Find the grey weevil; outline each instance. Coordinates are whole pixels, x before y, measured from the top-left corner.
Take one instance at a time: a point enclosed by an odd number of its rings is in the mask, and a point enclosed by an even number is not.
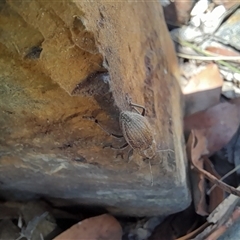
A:
[[[139,155],[146,159],[151,159],[155,156],[157,152],[161,152],[168,151],[175,152],[170,149],[161,150],[157,150],[156,142],[153,134],[153,130],[147,118],[144,117],[145,113],[145,109],[143,106],[131,103],[130,104],[136,112],[124,111],[120,112],[119,121],[120,127],[122,131],[123,135],[119,135],[110,133],[104,129],[98,121],[98,120],[93,117],[90,117],[95,119],[95,123],[99,125],[100,128],[109,134],[117,138],[124,138],[126,142],[123,146],[119,147],[115,147],[111,145],[108,145],[103,148],[108,147],[116,150],[125,149],[129,145],[131,149],[128,154],[128,160],[133,150],[136,150]],[[143,109],[142,114],[136,109],[139,108]]]
[[[145,158],[146,158],[150,159],[154,157],[156,153],[156,143],[153,135],[153,131],[151,126],[147,119],[147,118],[144,117],[145,113],[145,108],[139,105],[131,103],[130,105],[134,107],[137,112],[126,111],[122,111],[120,114],[119,121],[122,132],[125,139],[128,144],[134,150],[136,150],[139,155]],[[140,114],[138,110],[135,107],[138,107],[143,109],[142,114]]]
[[[123,149],[130,145],[131,149],[128,154],[128,160],[130,153],[134,150],[136,150],[138,154],[144,158],[149,160],[149,164],[151,176],[152,177],[151,182],[152,187],[153,185],[153,178],[152,169],[150,161],[156,154],[158,152],[155,139],[154,140],[153,130],[147,118],[144,117],[145,113],[145,108],[141,106],[136,104],[130,103],[130,105],[134,108],[136,112],[124,111],[120,112],[119,121],[120,127],[124,136],[114,134],[110,134],[115,137],[120,138],[124,137],[126,143],[122,146],[117,148],[110,145],[111,148],[116,149]],[[99,125],[103,130],[109,134],[104,128],[100,125],[97,119],[95,119],[95,123]],[[141,108],[143,110],[141,114],[135,107]],[[159,150],[162,151],[170,151],[175,152],[169,148],[165,150]]]
[[[124,149],[129,145],[131,149],[128,154],[128,160],[133,150],[136,150],[138,154],[144,158],[150,159],[154,157],[156,153],[156,144],[151,126],[146,118],[144,117],[145,113],[145,108],[141,106],[136,104],[130,103],[130,104],[136,112],[124,111],[120,112],[119,121],[120,127],[122,131],[123,135],[119,135],[111,133],[111,134],[102,127],[99,123],[97,119],[95,119],[95,123],[99,125],[104,131],[113,136],[117,138],[124,138],[126,142],[123,146],[119,147],[115,147],[111,145],[107,146],[117,150]],[[143,109],[142,114],[136,109],[139,108]]]

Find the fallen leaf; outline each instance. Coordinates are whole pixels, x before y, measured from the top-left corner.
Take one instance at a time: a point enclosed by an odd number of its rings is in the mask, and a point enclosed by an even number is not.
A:
[[[203,164],[205,156],[209,153],[207,148],[208,142],[202,130],[192,130],[187,143],[187,155],[190,162],[192,171],[190,173],[192,178],[193,188],[193,199],[196,213],[200,215],[205,216],[209,213],[206,202],[205,178],[217,185],[218,187],[227,192],[232,193],[240,197],[240,191],[239,191],[233,187],[228,185],[221,181],[215,176],[203,169]]]
[[[104,214],[99,216],[90,218],[82,221],[74,225],[70,228],[61,234],[57,236],[54,240],[81,240],[85,239],[94,240],[98,240],[102,239],[107,240],[121,240],[122,236],[122,230],[121,226],[117,220],[112,216],[107,214]]]
[[[209,154],[207,147],[207,139],[203,136],[201,132],[197,130],[192,130],[189,136],[189,138],[187,144],[187,152],[188,160],[190,160],[190,162],[193,162],[193,165],[199,168],[204,165],[198,161],[202,156]]]
[[[219,150],[229,142],[234,135],[238,129],[239,125],[239,108],[236,104],[232,104],[227,102],[219,103],[219,104],[204,111],[199,112],[187,117],[184,119],[185,131],[188,132],[193,129],[198,130],[198,133],[205,137],[205,141],[207,141],[207,150],[210,155]]]
[[[206,185],[205,187],[206,182],[204,174],[203,174],[198,171],[194,171],[194,169],[193,168],[191,172],[190,170],[190,176],[191,180],[192,188],[193,201],[196,213],[202,216],[205,216],[209,214],[207,205],[206,200],[206,195],[205,191]],[[202,153],[205,145],[206,147],[206,143],[204,138],[199,138],[200,142],[196,140],[199,140],[192,134],[190,134],[187,144],[187,152],[188,158],[190,161],[194,158],[198,159],[200,158]],[[199,168],[203,169],[203,161],[197,161],[196,163],[198,167]],[[197,147],[196,143],[199,147],[195,149],[195,155],[197,156],[192,156],[192,154],[194,154],[192,150],[193,146]]]
[[[186,86],[182,88],[185,100],[186,107],[185,110],[185,115],[187,116],[194,113],[204,110],[215,105],[219,103],[223,81],[222,77],[220,73],[217,65],[212,63],[206,66],[207,67],[197,74],[191,77],[191,78]]]
[[[217,88],[222,86],[223,82],[223,80],[219,71],[219,69],[217,65],[212,63],[210,64],[209,64],[202,70],[198,73],[193,76],[192,77],[189,81],[189,82],[183,89],[183,93],[186,94],[194,93],[196,92],[208,90]],[[219,96],[218,96],[219,98],[221,97]]]
[[[191,171],[190,176],[191,174],[191,182],[193,190],[192,192],[195,209],[196,213],[202,216],[206,216],[209,214],[206,199],[205,188],[206,190],[206,182],[204,174],[200,173],[196,171]]]

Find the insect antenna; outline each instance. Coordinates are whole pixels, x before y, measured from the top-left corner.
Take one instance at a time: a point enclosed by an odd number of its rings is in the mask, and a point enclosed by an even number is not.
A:
[[[123,135],[115,134],[116,133],[111,133],[103,127],[95,117],[91,116],[84,116],[85,119],[88,119],[95,122],[103,131],[109,135],[110,135],[116,138],[123,138]]]
[[[173,153],[175,152],[171,149],[160,149],[155,152],[173,152]]]
[[[133,153],[133,149],[131,148],[128,152],[127,159],[129,164],[130,163],[132,159],[129,157],[131,157]]]
[[[151,186],[153,186],[153,178],[152,167],[150,161],[150,159],[148,159],[150,172],[151,176]]]
[[[146,109],[142,106],[137,104],[131,103],[130,102],[130,106],[132,106],[135,111],[141,115],[144,116],[145,114]],[[142,113],[140,113],[140,111],[136,108],[138,108],[142,109]]]
[[[127,143],[123,143],[125,144],[119,147],[114,147],[112,144],[106,145],[102,148],[105,148],[110,147],[111,149],[118,150],[122,150],[126,148],[129,144],[126,142]]]

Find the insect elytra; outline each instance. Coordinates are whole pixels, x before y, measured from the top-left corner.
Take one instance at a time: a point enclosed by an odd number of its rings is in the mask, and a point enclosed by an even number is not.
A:
[[[156,143],[154,139],[152,127],[151,126],[147,119],[142,115],[138,113],[128,111],[124,111],[120,113],[120,117],[119,120],[121,129],[124,137],[126,141],[131,147],[132,149],[137,151],[140,156],[147,158],[152,158],[155,156],[156,152]]]

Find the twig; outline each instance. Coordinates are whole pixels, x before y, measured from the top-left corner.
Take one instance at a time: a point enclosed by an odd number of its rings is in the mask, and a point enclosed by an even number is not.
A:
[[[219,55],[213,56],[215,55],[209,56],[192,55],[188,54],[180,53],[178,51],[177,56],[188,59],[200,60],[207,61],[220,61],[218,60],[234,61],[239,62],[240,60],[240,56],[227,56]]]
[[[225,191],[232,194],[237,196],[240,197],[240,191],[237,189],[225,183],[218,179],[214,176],[205,170],[203,169],[201,169],[194,164],[192,160],[192,163],[195,169],[204,175],[204,177],[208,179],[208,180],[212,182],[219,187]]]
[[[226,174],[220,179],[219,180],[223,181],[223,180],[239,169],[240,169],[240,165],[237,166]],[[217,185],[215,184],[210,188],[211,189],[207,191],[208,196],[213,190],[214,190]]]
[[[195,45],[185,41],[182,41],[182,40],[178,38],[173,40],[177,41],[180,44],[184,46],[190,47],[191,48],[197,52],[203,54],[207,56],[212,56],[212,53],[208,51],[200,49],[200,48]],[[220,64],[224,66],[229,68],[232,71],[238,73],[240,73],[240,70],[237,68],[233,66],[229,63],[226,62],[222,60],[214,60],[216,61]]]

